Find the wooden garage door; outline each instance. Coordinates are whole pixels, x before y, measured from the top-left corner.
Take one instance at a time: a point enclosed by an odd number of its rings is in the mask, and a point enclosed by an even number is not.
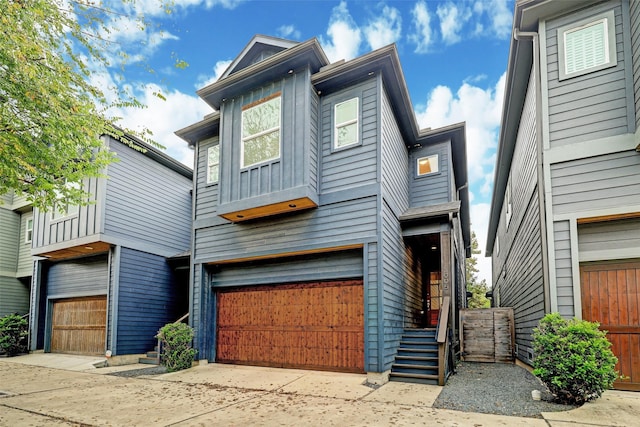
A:
[[[106,297],[96,297],[59,300],[53,303],[52,327],[51,352],[96,355],[102,355],[105,351],[106,323]]]
[[[347,281],[281,285],[239,289],[219,292],[217,300],[217,362],[280,367],[287,367],[354,372],[364,372],[364,311],[363,282],[359,280]]]
[[[582,319],[600,322],[600,329],[608,331],[607,337],[612,342],[612,350],[619,360],[617,369],[625,378],[616,382],[613,387],[625,390],[640,390],[640,261],[632,262],[602,263],[585,264],[580,267],[582,299]]]

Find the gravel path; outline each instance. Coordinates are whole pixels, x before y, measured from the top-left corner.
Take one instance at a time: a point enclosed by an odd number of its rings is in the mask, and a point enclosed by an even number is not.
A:
[[[135,377],[145,375],[156,375],[163,374],[167,372],[166,366],[151,366],[153,367],[119,371],[107,374],[108,375],[116,376],[121,377]]]
[[[458,365],[456,374],[451,376],[433,406],[439,408],[470,412],[542,418],[541,412],[549,412],[566,411],[574,408],[574,406],[551,403],[552,396],[545,387],[535,376],[525,369],[513,364],[463,362]],[[535,389],[542,391],[542,400],[534,401],[531,396],[531,391]]]

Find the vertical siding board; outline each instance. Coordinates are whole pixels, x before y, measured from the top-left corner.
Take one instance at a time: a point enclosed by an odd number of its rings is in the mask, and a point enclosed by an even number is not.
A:
[[[574,313],[573,294],[573,275],[571,259],[571,247],[570,228],[569,221],[557,221],[553,223],[555,253],[556,267],[555,272],[558,303],[558,310],[561,315],[568,318],[574,317],[578,313]]]
[[[623,27],[623,14],[620,1],[601,3],[564,16],[546,21],[546,40],[547,50],[546,54],[550,142],[553,147],[579,142],[585,138],[594,139],[627,133],[629,128],[629,112],[626,105],[633,102],[627,89],[633,87],[633,82],[629,82],[626,67],[632,67],[625,55]],[[614,8],[616,24],[615,28],[617,56],[618,64],[613,67],[565,80],[559,82],[559,62],[557,32],[558,28],[571,23],[608,10]],[[604,109],[600,95],[604,94],[610,99]]]

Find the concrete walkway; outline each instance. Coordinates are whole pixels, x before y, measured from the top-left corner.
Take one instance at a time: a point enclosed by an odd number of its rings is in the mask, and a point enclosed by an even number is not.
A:
[[[640,426],[640,393],[609,391],[601,398],[580,408],[566,412],[544,413],[544,419],[524,418],[453,411],[431,408],[442,387],[391,382],[377,389],[365,385],[365,375],[212,364],[204,364],[185,371],[145,377],[126,378],[100,374],[126,369],[140,369],[140,364],[108,368],[95,368],[94,364],[105,359],[46,354],[32,354],[13,358],[0,358],[0,426],[45,425],[210,425],[321,426],[422,425],[431,424],[449,426],[541,426],[564,427],[587,426]]]

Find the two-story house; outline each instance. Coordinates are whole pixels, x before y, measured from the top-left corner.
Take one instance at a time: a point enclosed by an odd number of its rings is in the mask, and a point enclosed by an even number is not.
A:
[[[492,256],[494,297],[499,306],[512,306],[515,312],[517,357],[529,364],[535,357],[532,346],[532,330],[546,313],[557,312],[568,318],[575,317],[598,322],[608,335],[619,361],[618,370],[624,377],[614,385],[623,389],[640,389],[640,155],[637,151],[640,135],[640,2],[625,0],[597,1],[559,1],[519,0],[515,5],[513,32],[510,51],[486,254]]]
[[[330,64],[316,38],[302,43],[256,35],[218,80],[197,92],[215,110],[201,121],[175,132],[195,148],[191,312],[199,358],[219,362],[360,372],[368,372],[370,381],[385,382],[391,377],[444,382],[447,367],[437,361],[447,359],[459,308],[465,304],[464,260],[469,254],[470,239],[464,123],[436,130],[418,130],[395,45],[387,46],[355,59]],[[403,351],[420,346],[407,356]],[[411,333],[431,336],[410,338]]]
[[[33,227],[33,211],[31,203],[24,196],[17,196],[12,192],[0,196],[0,317],[10,314],[18,314],[23,315],[29,313],[29,295],[31,278],[33,266],[32,257],[30,252]]]
[[[158,150],[132,137],[126,137],[127,144],[104,135],[104,147],[115,153],[118,160],[104,170],[106,177],[85,179],[83,188],[92,195],[87,206],[58,206],[48,213],[35,209],[32,254],[38,257],[35,263],[31,292],[30,349],[53,352],[117,356],[142,354],[154,347],[156,333],[160,327],[188,312],[188,263],[181,257],[190,247],[190,223],[192,170]]]

